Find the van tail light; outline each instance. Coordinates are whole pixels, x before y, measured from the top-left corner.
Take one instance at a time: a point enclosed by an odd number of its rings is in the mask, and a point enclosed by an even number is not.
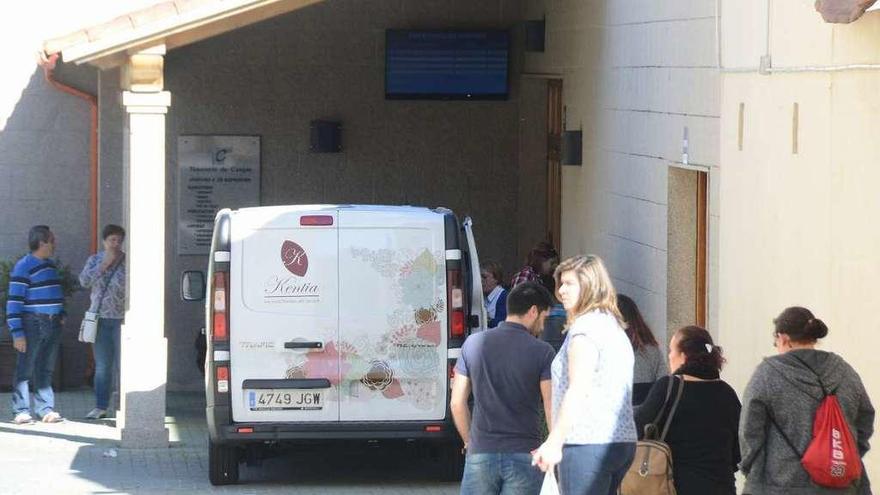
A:
[[[224,365],[225,366],[216,366],[216,385],[218,393],[229,393],[229,367]]]
[[[448,269],[447,274],[448,306],[449,310],[449,338],[454,339],[459,339],[465,336],[464,293],[463,295],[461,270],[457,269]]]
[[[228,272],[216,272],[213,277],[212,296],[213,313],[212,330],[211,334],[214,341],[227,341],[229,337],[228,297],[227,285],[228,277]]]

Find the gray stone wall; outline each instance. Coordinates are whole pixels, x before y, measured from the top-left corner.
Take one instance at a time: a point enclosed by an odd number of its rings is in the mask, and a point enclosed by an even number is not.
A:
[[[515,28],[520,12],[519,0],[398,2],[333,0],[168,53],[166,60],[166,87],[173,95],[168,120],[167,292],[170,388],[201,387],[202,379],[194,363],[192,342],[203,323],[203,304],[179,302],[179,277],[183,270],[206,268],[206,257],[176,255],[177,171],[176,140],[181,134],[229,134],[262,136],[262,204],[329,203],[408,204],[449,207],[461,215],[472,215],[482,258],[499,259],[510,273],[522,260],[521,244],[530,245],[544,236],[543,201],[535,192],[544,190],[543,153],[520,148],[521,83],[514,75],[509,102],[386,101],[384,97],[384,40],[386,28]],[[336,154],[309,153],[309,122],[314,119],[339,119],[343,125],[343,152]],[[525,115],[528,131],[542,133],[543,119]],[[542,163],[520,167],[521,153]],[[531,100],[542,104],[540,88],[531,88]],[[519,72],[519,53],[513,52],[512,75]],[[518,226],[518,215],[538,220]],[[524,171],[537,177],[523,177]]]

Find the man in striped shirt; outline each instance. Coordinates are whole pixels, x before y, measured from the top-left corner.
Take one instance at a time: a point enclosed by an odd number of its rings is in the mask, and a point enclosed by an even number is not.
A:
[[[17,354],[17,360],[13,378],[12,408],[15,424],[26,424],[34,421],[30,411],[30,396],[29,381],[34,387],[34,412],[41,421],[51,423],[64,420],[54,409],[54,393],[52,387],[52,376],[61,339],[61,323],[64,313],[64,298],[57,269],[51,258],[55,250],[55,238],[48,226],[39,225],[31,228],[29,235],[30,253],[19,260],[11,271],[6,310],[7,321]]]

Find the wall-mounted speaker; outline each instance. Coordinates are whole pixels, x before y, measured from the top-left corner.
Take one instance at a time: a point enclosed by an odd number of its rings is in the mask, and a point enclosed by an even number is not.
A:
[[[316,153],[334,153],[341,152],[342,148],[341,137],[341,131],[342,127],[340,122],[319,120],[313,120],[310,124],[310,151]]]
[[[576,131],[564,131],[562,135],[562,165],[576,165],[580,166],[582,163],[582,133],[581,129]]]

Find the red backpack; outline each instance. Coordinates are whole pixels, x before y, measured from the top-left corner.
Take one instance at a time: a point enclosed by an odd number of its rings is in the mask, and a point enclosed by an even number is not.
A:
[[[817,372],[799,357],[792,355],[816,376],[823,391],[823,397],[814,416],[812,438],[805,452],[801,455],[776,422],[773,422],[793,451],[801,457],[801,463],[813,482],[820,486],[832,488],[844,488],[861,478],[862,472],[861,458],[855,441],[841,409],[836,394],[828,391]]]

